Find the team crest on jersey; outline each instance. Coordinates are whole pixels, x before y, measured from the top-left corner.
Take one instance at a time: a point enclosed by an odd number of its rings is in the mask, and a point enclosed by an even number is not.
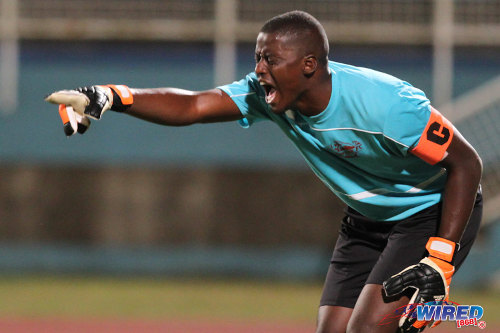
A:
[[[346,158],[353,158],[358,157],[359,152],[362,150],[362,145],[359,141],[355,140],[350,143],[338,141],[337,140],[332,144],[331,144],[329,148],[336,154]]]

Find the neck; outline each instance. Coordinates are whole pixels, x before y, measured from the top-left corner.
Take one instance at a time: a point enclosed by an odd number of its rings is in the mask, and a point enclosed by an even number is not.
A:
[[[332,92],[331,73],[327,68],[321,72],[320,75],[314,75],[310,79],[311,81],[309,86],[303,93],[297,101],[296,107],[304,116],[313,116],[318,114],[325,110],[329,103]]]

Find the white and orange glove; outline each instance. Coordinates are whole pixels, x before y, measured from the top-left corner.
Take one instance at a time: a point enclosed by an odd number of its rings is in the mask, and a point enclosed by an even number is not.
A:
[[[401,332],[422,332],[429,325],[436,326],[441,322],[419,321],[416,315],[416,306],[411,305],[423,305],[430,302],[444,302],[449,300],[449,287],[454,270],[453,260],[455,252],[459,247],[457,243],[438,237],[430,237],[426,246],[429,256],[421,260],[418,264],[410,266],[387,280],[383,284],[383,289],[386,296],[393,297],[401,294],[408,289],[413,289],[414,291],[409,303],[408,310],[403,315],[400,320],[399,325]]]
[[[60,90],[49,95],[44,99],[48,102],[59,105],[59,113],[63,123],[65,134],[68,136],[78,133],[83,134],[91,124],[89,118],[99,120],[105,111],[110,110],[119,112],[123,112],[133,104],[133,96],[129,88],[124,85],[93,85],[95,86],[82,87],[72,90]]]

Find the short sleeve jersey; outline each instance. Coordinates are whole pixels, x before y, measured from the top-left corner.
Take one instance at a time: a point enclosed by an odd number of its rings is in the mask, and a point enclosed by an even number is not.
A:
[[[332,81],[332,92],[328,107],[318,115],[308,117],[295,110],[288,110],[281,114],[274,114],[265,101],[265,93],[259,84],[256,74],[251,73],[241,80],[218,88],[229,95],[242,113],[241,126],[248,127],[259,120],[270,120],[277,124],[298,149],[316,175],[345,203],[367,217],[380,221],[391,221],[405,218],[441,201],[447,171],[435,164],[443,157],[453,134],[453,128],[449,122],[430,106],[430,102],[422,91],[395,77],[373,70],[330,61],[329,65]]]

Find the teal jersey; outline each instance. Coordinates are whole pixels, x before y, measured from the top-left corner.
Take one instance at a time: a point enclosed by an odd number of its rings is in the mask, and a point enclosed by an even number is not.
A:
[[[345,203],[365,216],[378,221],[389,221],[403,219],[439,202],[441,198],[447,174],[443,168],[429,163],[409,152],[417,146],[430,121],[432,110],[429,100],[422,91],[399,79],[377,71],[329,61],[332,83],[332,93],[328,106],[320,114],[308,117],[295,110],[288,110],[282,114],[274,114],[265,101],[265,92],[259,84],[256,74],[251,73],[241,80],[218,88],[229,95],[242,113],[241,126],[248,127],[259,120],[270,120],[277,124],[298,149],[316,175]]]

